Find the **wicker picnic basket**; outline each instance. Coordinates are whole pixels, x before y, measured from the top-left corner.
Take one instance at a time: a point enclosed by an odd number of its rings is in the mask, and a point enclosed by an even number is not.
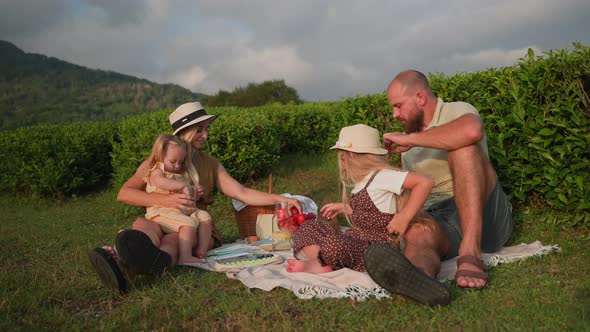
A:
[[[235,217],[237,222],[240,235],[241,238],[247,238],[250,236],[256,236],[256,224],[257,218],[259,214],[274,214],[274,205],[258,206],[247,205],[239,211],[235,211]],[[269,187],[268,192],[272,194],[272,175],[269,175]]]

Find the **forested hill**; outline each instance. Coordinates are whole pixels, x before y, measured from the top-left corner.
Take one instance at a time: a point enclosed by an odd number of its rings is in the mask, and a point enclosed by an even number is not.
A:
[[[91,69],[39,54],[26,53],[10,42],[0,41],[0,130],[4,130],[41,123],[63,123],[75,121],[119,119],[127,115],[175,107],[184,102],[198,100],[202,95],[173,84],[159,84],[142,79],[109,71]]]

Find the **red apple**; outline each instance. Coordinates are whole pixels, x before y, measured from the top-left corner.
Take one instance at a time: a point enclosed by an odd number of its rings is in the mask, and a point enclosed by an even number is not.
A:
[[[298,215],[299,213],[299,212],[295,206],[292,206],[290,209],[291,216],[292,215]]]
[[[306,219],[306,215],[300,214],[298,215],[297,216],[297,225],[301,225],[307,218]]]
[[[285,209],[281,208],[279,208],[277,212],[277,218],[280,220],[284,220],[288,217],[287,216]]]

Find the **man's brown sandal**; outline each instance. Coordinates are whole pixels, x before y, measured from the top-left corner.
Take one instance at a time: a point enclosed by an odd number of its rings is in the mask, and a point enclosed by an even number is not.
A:
[[[457,284],[458,278],[467,277],[479,279],[483,280],[485,283],[485,285],[480,287],[464,287],[457,285],[459,287],[464,289],[473,290],[479,290],[484,288],[488,286],[488,273],[485,272],[486,266],[483,261],[483,260],[471,255],[466,255],[458,258],[457,263],[457,270],[454,279]],[[460,266],[465,263],[472,264],[482,270],[480,271],[475,271],[464,269],[460,269]]]

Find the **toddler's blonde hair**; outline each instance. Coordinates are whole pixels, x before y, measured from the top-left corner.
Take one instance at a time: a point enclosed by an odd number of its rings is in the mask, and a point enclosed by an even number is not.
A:
[[[150,156],[147,158],[148,162],[148,169],[152,169],[154,165],[158,162],[163,162],[165,154],[169,146],[174,145],[181,147],[186,153],[185,158],[182,164],[181,173],[185,171],[190,163],[188,158],[189,156],[186,142],[174,135],[168,134],[161,134],[155,141],[152,148]]]

